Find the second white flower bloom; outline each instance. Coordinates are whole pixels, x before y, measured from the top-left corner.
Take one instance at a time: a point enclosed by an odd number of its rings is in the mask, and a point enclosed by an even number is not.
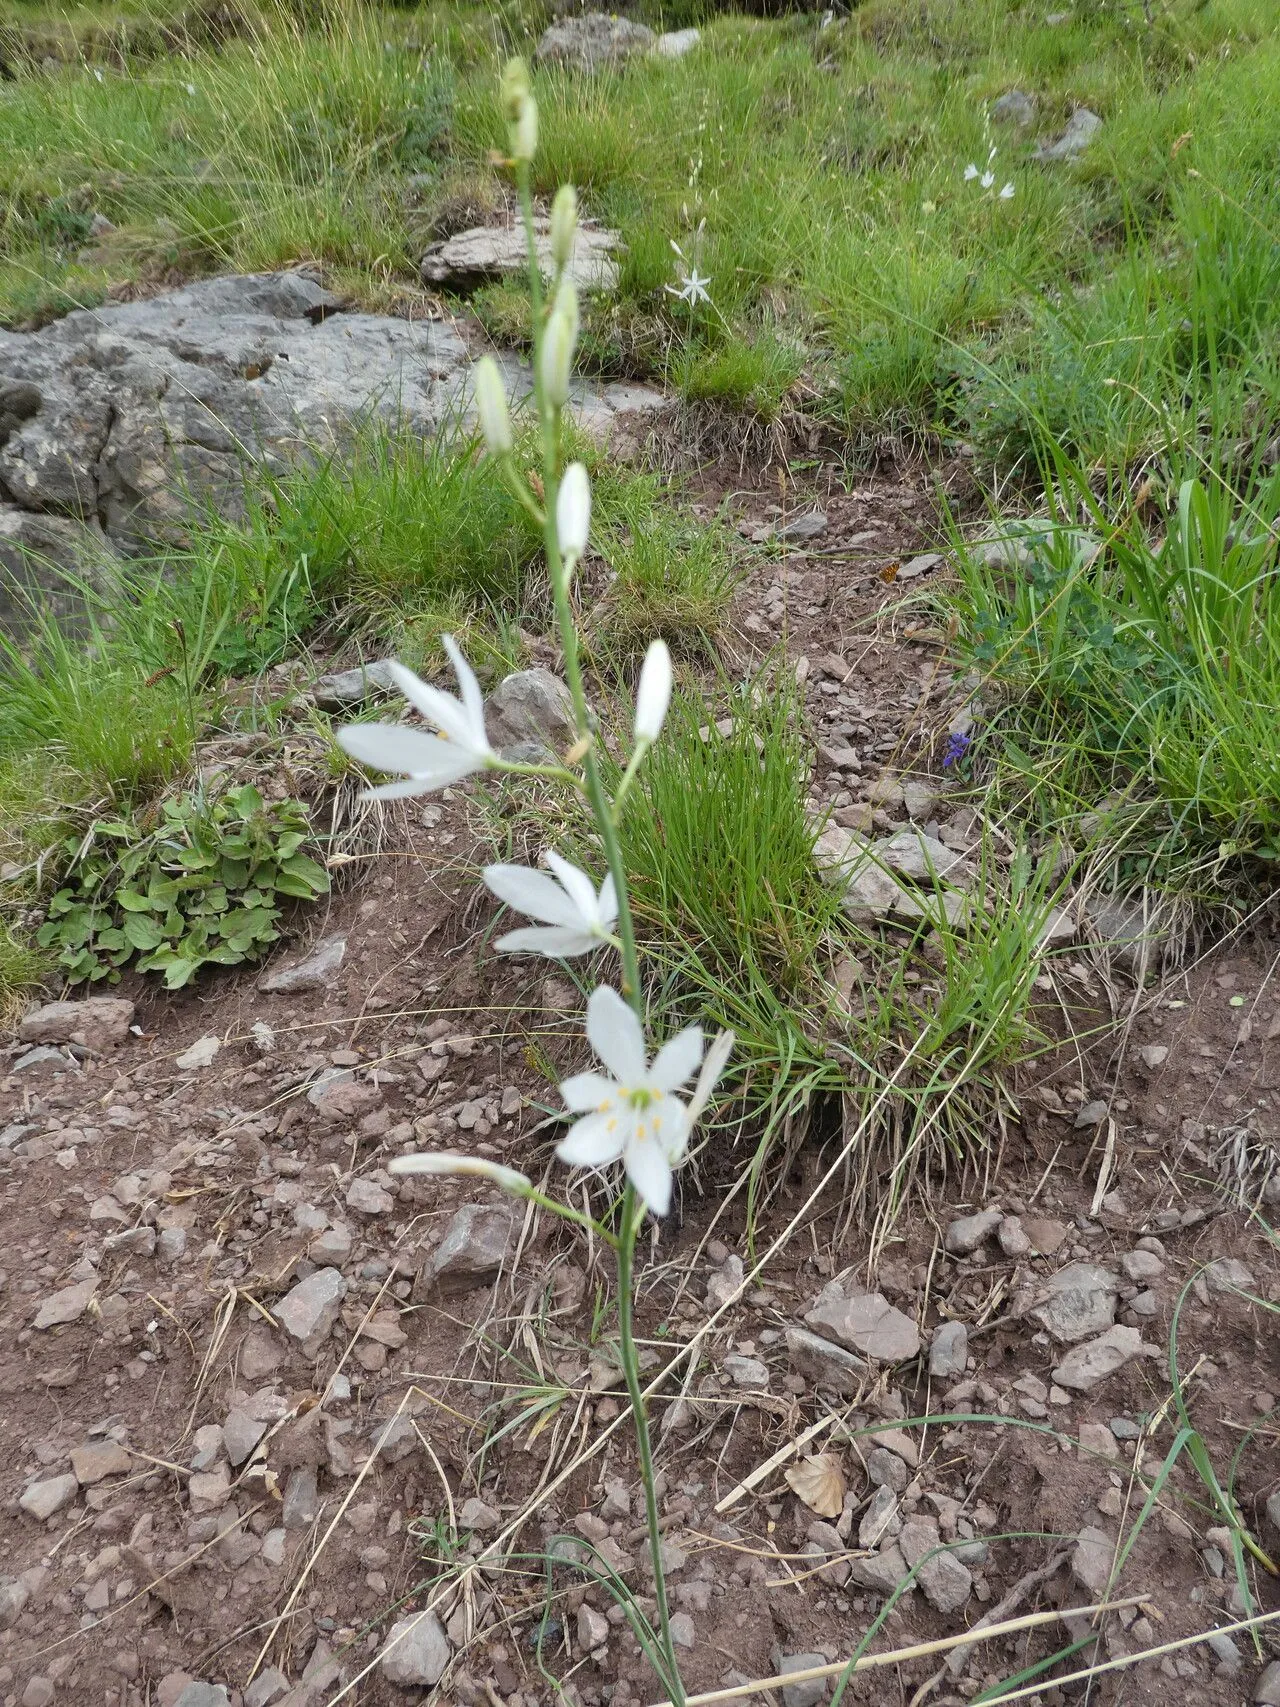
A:
[[[607,874],[598,894],[589,875],[551,851],[546,856],[554,876],[521,865],[497,864],[484,868],[484,882],[497,897],[526,916],[542,921],[540,925],[518,929],[499,938],[496,947],[503,952],[530,952],[560,959],[587,953],[610,941],[618,910],[613,878]]]

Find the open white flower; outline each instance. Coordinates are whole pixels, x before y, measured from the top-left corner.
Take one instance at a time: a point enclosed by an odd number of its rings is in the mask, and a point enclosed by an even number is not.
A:
[[[634,723],[634,736],[637,742],[652,742],[658,739],[669,705],[673,682],[672,664],[668,646],[660,639],[655,639],[647,650],[638,685]]]
[[[569,1165],[598,1168],[620,1158],[631,1183],[651,1213],[664,1215],[670,1207],[673,1169],[685,1156],[692,1127],[685,1103],[674,1093],[696,1073],[703,1054],[703,1033],[698,1025],[685,1029],[663,1046],[651,1064],[647,1062],[643,1030],[633,1011],[614,989],[604,985],[592,992],[587,1011],[587,1036],[596,1054],[611,1076],[591,1070],[572,1076],[559,1086],[569,1111],[582,1115],[557,1147],[557,1157]]]
[[[965,181],[970,181],[979,177],[979,169],[976,164],[971,162],[965,167],[963,175]]]
[[[526,867],[509,864],[493,864],[483,870],[484,881],[495,895],[514,909],[544,923],[511,931],[497,940],[496,947],[503,952],[527,952],[562,958],[588,953],[610,940],[618,910],[613,877],[607,874],[598,895],[589,876],[553,851],[546,856],[554,876]]]
[[[499,762],[485,733],[483,697],[477,679],[451,635],[444,635],[441,641],[454,667],[462,694],[459,699],[422,681],[413,672],[395,662],[391,667],[395,682],[413,706],[441,732],[434,736],[404,725],[378,724],[354,724],[337,731],[337,741],[349,755],[376,770],[405,773],[406,780],[382,785],[367,792],[370,798],[394,798],[410,796],[441,788]]]
[[[688,273],[682,274],[679,288],[669,285],[663,287],[667,293],[686,303],[691,307],[696,306],[699,301],[711,302],[707,287],[711,281],[710,275],[700,275],[695,265]]]
[[[1015,185],[1013,181],[1009,181],[1004,184],[999,193],[999,199],[1007,200],[1012,198],[1015,193]]]

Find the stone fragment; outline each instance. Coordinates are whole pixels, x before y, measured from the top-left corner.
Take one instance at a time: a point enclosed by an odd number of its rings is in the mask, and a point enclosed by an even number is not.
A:
[[[41,1674],[35,1674],[29,1678],[19,1702],[19,1707],[50,1707],[54,1701],[56,1692],[54,1683],[50,1678]]]
[[[463,1504],[458,1513],[458,1527],[478,1533],[483,1533],[499,1527],[501,1520],[499,1512],[480,1498],[470,1497]]]
[[[361,1118],[380,1106],[383,1100],[383,1094],[379,1086],[371,1082],[358,1080],[347,1070],[335,1069],[321,1077],[306,1094],[321,1118],[329,1124],[341,1124]]]
[[[893,1539],[901,1529],[901,1521],[898,1515],[898,1499],[893,1487],[882,1483],[877,1488],[859,1523],[858,1546],[864,1549],[874,1549],[887,1539]]]
[[[999,96],[991,105],[990,111],[993,119],[1000,123],[1010,123],[1021,129],[1031,125],[1035,120],[1037,109],[1035,99],[1023,91],[1014,89]]]
[[[900,564],[895,580],[913,580],[932,572],[941,566],[945,560],[941,553],[931,552],[917,555]]]
[[[878,1552],[867,1557],[850,1557],[850,1581],[883,1597],[892,1593],[908,1574],[908,1568],[896,1541],[881,1546]]]
[[[738,1295],[744,1278],[744,1267],[741,1257],[730,1253],[708,1279],[706,1297],[707,1308],[713,1312],[725,1306]]]
[[[9,1630],[24,1610],[30,1598],[30,1589],[21,1577],[0,1577],[0,1630]]]
[[[167,1265],[179,1262],[186,1253],[187,1241],[187,1230],[182,1227],[169,1227],[161,1230],[157,1238],[156,1249],[157,1260]]]
[[[124,998],[96,996],[74,1001],[59,1001],[39,1007],[24,1017],[18,1027],[19,1040],[28,1043],[54,1045],[77,1043],[88,1049],[101,1051],[120,1044],[126,1039],[135,1014],[135,1003]]]
[[[1081,1262],[1068,1265],[1049,1278],[1044,1299],[1032,1312],[1035,1318],[1055,1339],[1068,1344],[1104,1330],[1113,1323],[1118,1296],[1118,1281],[1114,1274],[1098,1265]]]
[[[485,704],[486,725],[491,745],[510,757],[526,753],[532,756],[561,753],[574,743],[576,732],[572,699],[566,684],[549,670],[540,667],[515,672],[504,677]]]
[[[404,1687],[417,1686],[432,1687],[439,1681],[452,1656],[451,1644],[434,1612],[425,1611],[397,1621],[391,1628],[379,1656],[379,1664],[384,1678],[390,1683]]]
[[[701,40],[701,31],[693,26],[682,29],[660,33],[653,45],[654,55],[670,59],[682,58],[696,47]]]
[[[32,1324],[35,1329],[42,1330],[72,1322],[78,1319],[84,1312],[97,1291],[98,1281],[94,1278],[80,1281],[51,1295],[42,1302]]]
[[[1080,1585],[1097,1599],[1106,1593],[1110,1580],[1115,1551],[1112,1539],[1103,1531],[1095,1527],[1086,1527],[1080,1531],[1071,1559],[1072,1574]]]
[[[814,508],[799,515],[775,528],[773,537],[785,542],[796,543],[821,535],[829,525],[826,513],[819,508]]]
[[[230,1497],[231,1486],[229,1473],[224,1466],[213,1470],[193,1473],[188,1479],[187,1488],[191,1513],[197,1515],[220,1510]]]
[[[370,1216],[386,1215],[394,1210],[396,1201],[386,1190],[375,1181],[365,1176],[355,1178],[347,1192],[345,1200],[348,1206],[359,1213]]]
[[[847,1347],[879,1362],[896,1362],[915,1356],[920,1348],[920,1336],[914,1322],[879,1293],[868,1293],[849,1298],[833,1295],[805,1314],[805,1322],[811,1329],[827,1333]]]
[[[868,1477],[874,1487],[890,1487],[896,1494],[901,1494],[906,1488],[908,1480],[907,1466],[897,1455],[881,1447],[873,1447],[866,1455],[866,1468]]]
[[[21,1510],[38,1521],[44,1521],[58,1512],[75,1498],[79,1485],[74,1474],[62,1474],[30,1483],[20,1497],[18,1503]]]
[[[212,1065],[221,1049],[221,1040],[215,1035],[207,1035],[202,1037],[175,1058],[174,1064],[180,1071],[191,1071],[202,1070]]]
[[[1031,1239],[1023,1228],[1020,1218],[1015,1216],[1005,1216],[997,1231],[997,1238],[1002,1254],[1011,1259],[1016,1260],[1031,1254],[1033,1248]]]
[[[1135,1250],[1121,1255],[1120,1265],[1127,1279],[1136,1283],[1146,1283],[1159,1278],[1164,1273],[1164,1264],[1156,1253],[1140,1250]]]
[[[968,1255],[974,1252],[994,1233],[998,1230],[1005,1217],[1000,1211],[987,1210],[954,1220],[948,1225],[945,1236],[945,1250],[953,1255]]]
[[[1143,1063],[1150,1071],[1154,1071],[1161,1067],[1168,1058],[1169,1052],[1168,1046],[1151,1044],[1140,1047],[1138,1054]]]
[[[281,1523],[286,1531],[306,1530],[318,1517],[320,1509],[317,1476],[314,1468],[304,1466],[291,1471],[286,1484],[281,1514]]]
[[[288,1678],[276,1667],[267,1667],[257,1676],[244,1692],[244,1707],[273,1707],[289,1690]]]
[[[1052,1372],[1058,1386],[1079,1392],[1087,1392],[1144,1350],[1139,1329],[1116,1324],[1097,1338],[1075,1346]]]
[[[821,1678],[782,1685],[782,1696],[784,1707],[815,1707],[826,1699],[828,1688],[828,1680]],[[827,1663],[825,1654],[815,1652],[783,1655],[778,1664],[778,1675],[783,1676],[823,1668]]]
[[[590,1651],[606,1644],[612,1630],[605,1616],[585,1601],[579,1608],[577,1616],[577,1634],[579,1645],[584,1651]]]
[[[1112,1460],[1117,1460],[1120,1454],[1116,1439],[1110,1428],[1103,1424],[1088,1422],[1080,1424],[1079,1435],[1079,1442],[1081,1453],[1095,1455]]]
[[[898,1545],[908,1566],[916,1568],[916,1578],[926,1598],[938,1612],[948,1615],[958,1611],[966,1604],[972,1589],[972,1575],[954,1552],[939,1551],[940,1538],[937,1526],[930,1520],[914,1519],[904,1524],[898,1539]]]
[[[1253,1700],[1257,1707],[1280,1707],[1280,1660],[1274,1660],[1268,1664],[1259,1676],[1254,1685]]]
[[[129,1473],[135,1466],[135,1461],[125,1449],[113,1441],[95,1441],[73,1448],[71,1454],[72,1469],[80,1486],[94,1485],[109,1476]]]
[[[1235,1257],[1223,1257],[1209,1263],[1203,1271],[1203,1278],[1210,1291],[1223,1294],[1237,1290],[1252,1291],[1256,1289],[1255,1279],[1252,1272],[1244,1262]]]
[[[303,1342],[328,1336],[337,1321],[342,1301],[346,1294],[348,1284],[336,1268],[324,1268],[316,1271],[293,1287],[275,1307],[276,1319],[294,1339]]]
[[[337,1223],[318,1234],[308,1245],[308,1255],[313,1262],[324,1265],[337,1265],[349,1256],[353,1242],[351,1232],[344,1223]]]
[[[325,988],[331,984],[344,959],[347,940],[346,934],[337,933],[320,938],[303,959],[291,965],[264,973],[257,981],[257,988],[265,994],[290,994]]]
[[[485,226],[469,228],[430,245],[420,262],[420,275],[425,283],[445,286],[457,293],[469,292],[485,284],[527,274],[527,247],[523,225],[517,222],[509,226]],[[580,293],[614,290],[621,270],[616,255],[621,243],[620,231],[579,221],[566,269]],[[550,220],[535,215],[534,228],[535,248],[543,274],[550,278],[554,270],[550,238]]]
[[[950,1380],[962,1377],[967,1366],[968,1350],[967,1326],[963,1323],[954,1321],[941,1324],[934,1334],[930,1350],[929,1373],[936,1380]]]
[[[881,864],[899,875],[921,884],[932,885],[936,879],[946,879],[953,883],[963,883],[971,875],[962,855],[920,829],[910,829],[874,843],[870,852]]]
[[[326,674],[316,680],[311,691],[316,705],[325,710],[341,710],[362,705],[372,699],[396,690],[392,659],[384,659],[363,664],[343,671]]]
[[[1086,107],[1077,107],[1073,112],[1063,133],[1057,140],[1036,150],[1036,158],[1046,161],[1074,160],[1082,154],[1102,127],[1102,119]]]
[[[475,1203],[465,1205],[453,1215],[440,1243],[430,1255],[418,1275],[421,1292],[448,1295],[463,1293],[495,1282],[514,1245],[517,1229],[517,1217],[506,1205],[490,1206]]]
[[[223,1686],[200,1681],[189,1682],[176,1699],[172,1707],[230,1707],[230,1697],[227,1689]]]
[[[871,1366],[860,1357],[827,1339],[798,1327],[788,1327],[785,1332],[785,1340],[792,1369],[819,1388],[845,1396],[855,1394],[871,1373]]]
[[[1038,1255],[1049,1256],[1056,1252],[1067,1236],[1067,1229],[1063,1223],[1054,1219],[1039,1217],[1022,1218],[1023,1229],[1030,1240],[1033,1249]]]
[[[267,1422],[251,1415],[244,1409],[236,1407],[229,1412],[222,1429],[227,1456],[232,1466],[237,1467],[247,1461],[267,1430]]]
[[[736,1387],[750,1390],[767,1391],[769,1386],[769,1374],[766,1365],[757,1359],[739,1354],[728,1354],[722,1364],[724,1372]]]

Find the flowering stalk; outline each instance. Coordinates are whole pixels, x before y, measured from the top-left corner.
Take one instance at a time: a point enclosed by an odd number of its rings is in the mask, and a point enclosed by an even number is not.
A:
[[[575,1073],[559,1086],[567,1111],[578,1117],[557,1147],[558,1158],[572,1167],[600,1168],[620,1162],[626,1179],[614,1230],[547,1196],[515,1169],[476,1158],[437,1152],[399,1157],[389,1164],[394,1172],[471,1175],[591,1230],[616,1252],[620,1357],[632,1411],[644,1491],[659,1625],[661,1681],[675,1707],[684,1707],[685,1697],[673,1640],[662,1558],[654,1466],[634,1329],[633,1271],[636,1240],[646,1213],[662,1216],[671,1206],[674,1170],[687,1154],[690,1136],[723,1068],[734,1039],[725,1031],[705,1050],[700,1027],[686,1027],[649,1057],[635,932],[619,827],[619,806],[652,744],[660,738],[673,687],[670,656],[661,639],[650,644],[638,684],[630,758],[612,801],[606,790],[582,673],[569,581],[587,546],[591,510],[589,478],[581,463],[561,469],[562,412],[569,397],[579,313],[570,266],[577,223],[574,192],[562,188],[553,209],[551,247],[555,275],[546,312],[534,228],[529,166],[537,140],[537,112],[524,66],[513,60],[503,75],[502,99],[527,240],[534,329],[533,384],[542,442],[541,490],[535,497],[517,466],[505,390],[496,364],[484,357],[473,373],[476,409],[489,453],[500,465],[516,497],[541,527],[577,738],[561,764],[533,765],[509,760],[489,744],[479,683],[451,636],[443,641],[460,686],[457,698],[395,666],[395,681],[436,735],[402,724],[358,724],[339,731],[339,741],[355,759],[404,778],[372,791],[387,798],[414,795],[489,769],[567,782],[586,796],[609,869],[598,891],[592,878],[549,849],[550,874],[504,863],[486,868],[483,879],[499,899],[537,922],[499,938],[498,950],[562,958],[613,948],[621,957],[622,995],[607,982],[594,989],[587,1005],[586,1036],[604,1069]],[[687,1103],[679,1092],[698,1075]]]

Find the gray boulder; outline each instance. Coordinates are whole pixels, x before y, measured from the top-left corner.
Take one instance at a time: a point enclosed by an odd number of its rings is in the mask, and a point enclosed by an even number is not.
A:
[[[442,1675],[452,1655],[451,1645],[436,1615],[428,1610],[400,1620],[391,1627],[379,1658],[380,1669],[388,1682],[402,1686],[434,1686]]]
[[[539,40],[535,53],[536,61],[579,71],[590,72],[621,64],[630,59],[654,50],[657,39],[653,30],[645,25],[628,19],[599,12],[592,12],[581,16],[564,18],[550,25]]]
[[[528,248],[522,225],[505,227],[474,227],[431,245],[422,258],[419,270],[424,283],[442,286],[461,293],[489,282],[526,275]],[[617,230],[579,223],[566,269],[580,292],[611,291],[618,285],[619,265],[614,256],[622,238]],[[541,216],[534,221],[534,242],[541,272],[549,279],[553,274],[549,219]]]
[[[1102,119],[1086,107],[1078,107],[1073,112],[1065,130],[1057,140],[1038,149],[1035,157],[1044,161],[1074,160],[1084,152],[1102,127]]]
[[[577,738],[572,699],[567,685],[549,670],[539,667],[507,674],[486,702],[486,728],[492,745],[509,757],[530,759],[537,762],[566,749]]]

